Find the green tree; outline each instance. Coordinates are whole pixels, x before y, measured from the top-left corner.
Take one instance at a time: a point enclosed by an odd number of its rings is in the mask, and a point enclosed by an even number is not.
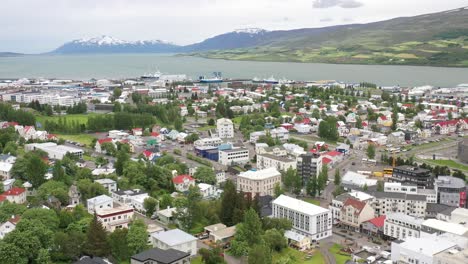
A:
[[[60,201],[62,205],[67,205],[69,197],[68,196],[68,187],[65,183],[56,181],[57,180],[51,180],[41,185],[38,189],[38,195],[41,199],[46,200],[47,200],[50,195],[54,196]]]
[[[262,244],[257,244],[252,247],[249,252],[248,263],[251,264],[271,264],[272,262],[272,256],[271,251],[266,245]]]
[[[171,195],[166,193],[159,197],[159,205],[160,209],[165,209],[169,207],[172,207],[173,203],[173,199]]]
[[[382,181],[378,181],[377,187],[377,191],[379,192],[383,192],[384,190],[384,185]]]
[[[368,185],[366,184],[364,184],[363,189],[363,191],[367,191],[368,189]]]
[[[396,107],[393,109],[392,118],[392,124],[391,128],[394,132],[397,128],[398,120],[398,110]]]
[[[122,89],[118,88],[115,88],[113,92],[113,95],[114,99],[118,99],[121,95],[122,93]]]
[[[152,197],[149,197],[144,200],[144,205],[143,203],[144,208],[146,211],[146,215],[148,216],[152,216],[156,210],[156,208],[158,204],[158,200]]]
[[[17,144],[15,142],[11,141],[8,141],[3,149],[3,153],[5,154],[9,154],[15,156],[17,155]]]
[[[109,235],[109,241],[111,252],[113,258],[120,262],[127,261],[130,257],[130,251],[128,247],[127,237],[128,231],[128,229],[124,228],[120,229],[117,229]]]
[[[211,117],[208,121],[208,125],[210,126],[214,126],[215,124],[215,120],[212,118]]]
[[[296,183],[297,173],[297,171],[291,167],[287,169],[287,171],[282,173],[283,175],[283,183],[286,189],[291,193]]]
[[[100,184],[96,182],[93,182],[89,179],[82,179],[77,182],[77,186],[81,194],[83,200],[86,201],[86,200],[103,194],[107,194],[107,190]]]
[[[232,181],[231,180],[227,180],[224,187],[224,191],[221,198],[221,205],[220,218],[221,222],[228,226],[232,226],[238,223],[234,221],[234,215],[235,209],[239,206],[236,204],[237,198],[237,194],[236,187]]]
[[[105,142],[101,144],[101,149],[108,155],[114,156],[116,152],[116,148],[114,144],[111,142]]]
[[[95,214],[92,220],[88,227],[87,234],[87,243],[85,249],[85,253],[94,256],[100,256],[98,257],[108,256],[110,252],[110,247],[108,243],[106,230],[104,228],[101,222],[98,220]]]
[[[337,186],[341,184],[341,178],[339,169],[337,168],[335,171],[334,180],[334,184]]]
[[[7,200],[0,204],[0,223],[4,223],[14,215],[21,215],[27,209],[25,205],[13,203],[11,203]]]
[[[374,159],[375,157],[375,146],[372,144],[368,144],[368,146],[366,152],[368,158],[370,159]]]
[[[307,181],[306,190],[307,194],[313,197],[315,197],[317,194],[317,190],[318,186],[317,181],[317,177],[313,176]]]
[[[283,231],[290,230],[292,227],[292,223],[289,219],[285,218],[274,218],[266,217],[262,219],[262,225],[264,230],[275,229]]]
[[[33,188],[37,188],[46,181],[44,177],[47,170],[47,166],[46,165],[38,155],[31,155],[27,162],[25,176],[26,174],[26,180],[27,180],[32,184]]]
[[[128,232],[127,239],[128,247],[130,255],[133,255],[141,252],[147,249],[148,237],[147,227],[143,220],[139,219],[134,221],[133,221],[130,227]]]
[[[51,264],[52,262],[49,251],[48,249],[44,249],[44,248],[39,250],[37,258],[35,260],[36,263],[47,264]]]
[[[226,263],[226,262],[222,256],[221,257],[222,252],[221,248],[216,246],[210,249],[202,248],[200,248],[198,252],[202,257],[202,259],[203,263],[208,264],[221,264]]]
[[[275,183],[274,188],[274,194],[276,198],[280,196],[282,194],[284,194],[284,190],[281,187],[280,183]]]
[[[328,180],[328,167],[325,163],[324,165],[323,163],[322,168],[317,180],[317,189],[318,195],[320,195],[321,191],[325,189],[327,180]]]
[[[52,230],[56,230],[58,228],[59,224],[59,219],[56,212],[53,210],[46,209],[40,208],[34,208],[27,210],[23,213],[22,217],[22,221],[27,220],[25,219],[33,220],[37,221],[41,223],[45,226]]]
[[[130,156],[127,151],[121,150],[117,152],[115,166],[116,171],[117,175],[122,175],[123,173],[125,163],[129,161],[130,160]]]
[[[3,242],[5,241],[0,241],[0,263],[5,264],[26,264],[28,263],[28,259],[22,255],[20,254],[21,250],[22,249],[18,248],[15,244],[7,243]]]
[[[263,235],[263,239],[268,247],[273,250],[277,252],[279,252],[283,249],[287,247],[287,241],[285,237],[284,236],[284,232],[276,229],[268,229],[270,230],[266,230],[265,234]]]
[[[205,166],[201,166],[200,168],[199,166],[193,176],[199,182],[210,184],[215,184],[216,182],[216,177],[215,173],[212,168],[207,167]]]
[[[240,241],[244,241],[250,246],[254,245],[262,241],[261,237],[263,234],[262,223],[257,213],[254,209],[250,208],[245,213],[243,222],[238,224],[236,228],[236,235],[234,239]]]

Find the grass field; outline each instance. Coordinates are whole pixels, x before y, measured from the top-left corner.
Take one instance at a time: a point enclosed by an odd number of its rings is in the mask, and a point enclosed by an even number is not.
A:
[[[430,160],[425,160],[426,162],[436,164],[440,166],[446,166],[450,168],[457,169],[461,170],[468,171],[468,166],[457,162],[452,160],[434,160],[428,159]]]
[[[193,258],[191,261],[192,264],[203,264],[204,262],[202,261],[202,257],[200,256],[196,256],[198,257]]]
[[[91,113],[89,114],[75,114],[71,115],[53,116],[48,116],[40,115],[36,116],[36,121],[40,123],[44,126],[45,121],[49,121],[58,122],[59,118],[63,118],[67,120],[67,122],[76,121],[80,124],[87,124],[88,118],[89,116],[93,116],[100,115],[100,114]]]
[[[307,257],[306,253],[301,252],[297,250],[291,248],[287,248],[279,252],[274,252],[273,255],[272,260],[273,258],[273,264],[289,263],[302,264],[325,264],[325,261],[322,255],[319,251],[316,251],[311,258],[307,259]]]
[[[315,205],[320,206],[320,201],[317,200],[312,198],[307,197],[303,197],[302,200]]]
[[[196,129],[199,131],[206,131],[214,129],[216,129],[216,126],[203,126],[205,127],[200,127]]]
[[[329,250],[334,256],[337,264],[342,264],[346,263],[346,261],[351,259],[351,257],[350,256],[342,255],[343,254],[339,251],[342,249],[342,246],[338,244],[334,244]]]
[[[92,141],[95,137],[91,136],[93,135],[85,134],[79,134],[71,135],[61,134],[57,134],[58,137],[63,139],[72,141],[84,144],[89,147],[91,145]]]

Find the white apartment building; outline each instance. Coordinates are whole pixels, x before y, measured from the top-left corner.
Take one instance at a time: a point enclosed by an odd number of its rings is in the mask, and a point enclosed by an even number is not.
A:
[[[110,179],[98,179],[94,181],[100,184],[110,193],[116,191],[117,191],[117,184],[114,180]]]
[[[0,161],[0,179],[7,180],[11,178],[11,170],[13,166],[13,164],[12,163],[8,163],[6,162]]]
[[[87,205],[88,213],[92,214],[99,209],[108,209],[113,208],[114,204],[113,203],[113,199],[110,197],[106,195],[99,195],[101,196],[94,197],[87,200]]]
[[[214,138],[203,138],[195,141],[194,143],[194,147],[217,147],[223,143],[223,141],[221,138],[217,137],[212,137]]]
[[[217,120],[217,131],[218,135],[221,139],[228,138],[234,138],[234,127],[233,122],[229,119],[226,118],[222,118]]]
[[[391,213],[396,213],[398,212],[417,217],[425,217],[427,205],[426,196],[422,195],[417,195],[401,193],[376,192],[372,194],[375,196],[375,201],[371,204],[374,209],[377,216],[384,215]]]
[[[312,204],[307,202],[284,195],[281,195],[272,202],[272,217],[289,219],[292,223],[292,227],[294,231],[313,240],[318,240],[326,238],[332,235],[332,219],[331,212],[327,209]]]
[[[403,242],[392,242],[391,247],[391,259],[393,263],[406,264],[439,264],[434,261],[434,256],[439,253],[451,249],[456,249],[457,244],[449,240],[438,237],[434,239],[421,238],[417,238],[411,237],[412,238],[407,238],[407,240]]]
[[[386,217],[384,224],[384,235],[391,238],[399,240],[405,240],[409,237],[419,238],[421,234],[420,235],[421,226],[425,219],[407,215],[403,213],[388,213]]]
[[[405,184],[398,182],[385,182],[384,185],[384,192],[406,193],[407,194],[422,195],[426,196],[426,199],[427,203],[437,203],[437,191],[433,189],[421,189],[416,186],[418,185],[410,184]]]
[[[290,168],[292,169],[296,169],[297,165],[297,161],[294,159],[292,159],[285,157],[278,156],[270,154],[260,154],[262,155],[257,155],[257,168],[259,169],[263,169],[273,167],[280,171],[286,171]]]
[[[234,149],[223,150],[219,150],[219,158],[218,162],[223,165],[244,164],[248,162],[249,162],[250,158],[249,157],[249,150],[245,148],[232,148]]]
[[[266,132],[264,131],[254,131],[256,132],[252,132],[250,133],[250,137],[249,139],[250,143],[255,144],[260,137],[265,136],[266,136]]]
[[[192,256],[195,256],[197,253],[197,238],[179,229],[173,229],[164,232],[160,232],[153,234],[151,238],[152,240],[153,247],[159,248],[164,250],[169,249],[174,249],[182,251],[188,253]]]
[[[277,127],[279,128],[271,129],[269,132],[272,138],[274,139],[278,138],[281,142],[287,142],[289,138],[289,131],[283,127]]]
[[[216,183],[218,184],[222,183],[226,181],[226,173],[223,171],[217,171],[215,172],[216,178]]]
[[[199,183],[197,185],[199,189],[200,193],[204,199],[215,197],[216,197],[218,193],[218,189],[213,185],[208,184],[204,183]]]
[[[244,172],[240,173],[237,178],[237,190],[252,194],[252,196],[258,195],[261,196],[270,195],[274,195],[274,187],[276,183],[281,184],[281,173],[275,168],[268,168],[263,170],[251,171],[251,170]]]
[[[109,208],[97,209],[96,212],[97,219],[102,223],[104,227],[107,231],[112,232],[117,229],[124,228],[128,228],[128,224],[132,221],[134,213],[134,209],[129,206],[126,205],[114,208]]]

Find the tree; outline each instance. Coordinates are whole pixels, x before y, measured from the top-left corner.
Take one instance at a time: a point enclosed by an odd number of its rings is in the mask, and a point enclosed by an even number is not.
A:
[[[313,176],[307,181],[306,190],[307,194],[313,197],[315,197],[317,193],[317,187],[318,189],[317,182],[317,177]]]
[[[391,128],[394,132],[397,128],[398,118],[398,110],[396,107],[393,109],[392,118],[392,124]]]
[[[158,200],[152,197],[149,197],[144,200],[144,205],[143,203],[144,208],[146,211],[146,215],[148,216],[152,216],[156,210],[156,208],[158,204]]]
[[[117,152],[117,158],[115,163],[115,167],[117,175],[122,175],[125,163],[130,160],[130,156],[127,151],[121,150]]]
[[[86,201],[86,200],[103,194],[107,194],[107,189],[103,187],[104,186],[96,182],[92,182],[91,180],[86,178],[87,179],[82,179],[77,182],[77,186],[81,194],[83,200]]]
[[[171,195],[166,193],[166,194],[161,195],[159,199],[159,205],[160,209],[165,209],[169,207],[172,207],[173,201],[173,199]]]
[[[26,169],[25,174],[27,182],[28,181],[32,184],[33,188],[38,188],[39,186],[45,182],[45,181],[44,177],[47,170],[47,166],[39,156],[40,155],[31,155],[27,160]]]
[[[35,260],[36,263],[47,264],[51,264],[52,262],[49,251],[50,250],[46,249],[43,248],[39,250],[37,258]]]
[[[122,93],[122,89],[118,88],[115,88],[113,92],[113,95],[114,99],[118,99],[121,95]]]
[[[283,175],[283,183],[286,189],[290,192],[291,192],[296,184],[296,177],[298,177],[297,172],[296,170],[290,167],[290,168],[287,169],[287,171],[282,173]]]
[[[108,256],[110,252],[110,247],[108,243],[106,230],[104,228],[101,222],[97,218],[95,213],[94,216],[88,228],[87,233],[87,242],[85,252],[86,253],[92,256],[100,256],[98,257]]]
[[[370,159],[374,159],[375,157],[375,146],[372,144],[368,144],[368,145],[366,153],[368,158]]]
[[[262,218],[262,225],[264,230],[275,229],[284,231],[289,230],[292,228],[292,223],[289,219],[285,218],[276,218],[264,217],[266,218]]]
[[[17,155],[17,144],[15,142],[11,141],[8,141],[3,149],[3,153],[5,154],[9,154],[15,156]]]
[[[262,223],[258,215],[254,209],[250,208],[245,213],[243,222],[237,225],[236,229],[236,233],[235,240],[244,241],[250,246],[259,243],[261,237],[263,233]]]
[[[326,185],[326,183],[328,180],[328,167],[325,163],[324,165],[323,163],[322,168],[317,180],[317,191],[319,196],[321,192],[321,191],[325,189]]]
[[[49,229],[54,230],[58,228],[59,224],[59,219],[56,212],[53,210],[46,209],[40,208],[33,208],[28,210],[27,210],[23,213],[22,217],[22,221],[28,219],[37,221],[48,227]]]
[[[263,236],[263,239],[268,247],[273,250],[279,252],[283,249],[287,247],[287,242],[284,236],[284,232],[276,229],[268,229]]]
[[[283,194],[284,194],[284,190],[281,187],[280,183],[275,183],[274,190],[274,194],[276,198]]]
[[[38,189],[38,195],[41,199],[46,200],[47,200],[50,195],[54,196],[60,201],[62,205],[67,205],[69,197],[68,196],[68,187],[65,183],[54,180],[51,180],[41,185]]]
[[[236,187],[232,181],[231,180],[227,180],[224,187],[224,191],[221,198],[221,205],[220,218],[221,222],[228,226],[231,226],[237,224],[237,222],[234,222],[234,212],[237,206],[236,204],[237,198],[237,194]]]
[[[111,142],[105,142],[101,144],[101,149],[108,155],[114,156],[116,152],[116,148],[114,144]]]
[[[216,177],[215,173],[212,168],[207,167],[205,166],[201,166],[200,168],[199,166],[193,176],[198,181],[196,182],[200,182],[210,184],[216,184]]]
[[[367,191],[368,189],[368,185],[366,184],[364,184],[363,189],[363,191]]]
[[[28,259],[20,254],[20,247],[19,249],[16,245],[9,243],[5,243],[4,241],[0,241],[0,263],[5,264],[26,264],[28,263]]]
[[[210,118],[208,121],[208,125],[210,126],[214,126],[215,124],[215,122],[213,118]]]
[[[26,209],[27,209],[25,205],[13,203],[11,203],[7,200],[0,204],[0,223],[4,223],[5,222],[13,216],[11,215],[19,215],[23,214]]]
[[[337,186],[341,184],[341,178],[339,169],[338,168],[335,170],[334,183]]]
[[[271,264],[272,262],[272,258],[271,251],[266,245],[262,244],[257,244],[252,247],[249,252],[248,263],[251,264]]]
[[[198,252],[202,257],[202,259],[203,263],[208,264],[221,264],[226,263],[226,262],[221,254],[222,254],[222,251],[220,247],[214,246],[216,247],[210,248],[212,249],[200,248]]]
[[[127,239],[128,229],[124,228],[120,229],[117,229],[109,235],[109,241],[111,253],[114,259],[115,259],[119,262],[125,261],[129,259],[131,255],[129,250],[128,245]]]
[[[185,137],[185,142],[188,143],[192,143],[199,139],[199,135],[195,133],[193,133]]]
[[[148,234],[146,224],[140,219],[137,220],[133,221],[130,227],[128,232],[127,239],[128,247],[130,255],[133,255],[141,252],[147,249]]]
[[[384,190],[384,186],[382,181],[378,181],[377,187],[377,191],[379,192],[383,192]]]

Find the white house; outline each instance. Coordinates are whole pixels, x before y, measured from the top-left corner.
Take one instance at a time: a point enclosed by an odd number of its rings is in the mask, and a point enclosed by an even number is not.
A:
[[[0,224],[0,240],[1,240],[9,233],[15,230],[17,224],[20,220],[21,218],[18,214],[17,216],[13,216],[4,223]]]
[[[292,221],[292,227],[294,231],[311,239],[312,240],[319,240],[332,236],[332,216],[329,210],[316,205],[284,195],[281,195],[272,202],[272,217],[277,218],[286,218]]]
[[[396,213],[391,213],[387,214],[384,224],[384,235],[391,238],[399,240],[405,240],[409,237],[419,238],[420,234],[421,226],[425,219],[407,215],[403,213]]]
[[[234,128],[233,123],[230,119],[224,118],[222,118],[217,120],[217,131],[219,138],[223,139],[224,138],[234,138]]]
[[[217,171],[215,172],[216,178],[216,183],[219,184],[220,184],[226,181],[226,173],[223,171]]]
[[[173,182],[176,190],[180,192],[183,192],[188,191],[190,186],[194,186],[195,184],[195,179],[193,178],[189,175],[178,175],[172,179]]]
[[[246,148],[232,148],[234,149],[223,150],[219,150],[219,158],[218,162],[223,165],[242,164],[248,163],[250,159],[249,156],[249,150]]]
[[[200,188],[199,189],[201,194],[204,199],[209,198],[215,197],[217,194],[217,188],[213,185],[208,184],[204,183],[200,183],[196,185]]]
[[[251,193],[253,197],[257,195],[261,196],[270,195],[274,195],[274,188],[276,184],[281,184],[281,173],[275,168],[268,168],[262,170],[252,171],[248,171],[240,173],[237,178],[237,190],[242,191],[246,193]]]
[[[140,212],[145,213],[146,211],[144,208],[143,204],[145,199],[149,197],[149,195],[145,192],[138,189],[133,189],[135,190],[121,190],[112,192],[112,197],[114,201],[123,204],[125,204],[131,207]]]
[[[113,199],[110,197],[106,195],[99,195],[101,196],[94,197],[87,200],[87,207],[88,211],[90,214],[94,214],[95,211],[99,209],[113,208],[114,204],[113,203]]]
[[[112,232],[116,229],[124,228],[128,228],[128,224],[133,220],[134,209],[126,205],[113,208],[100,208],[96,209],[96,214],[97,218],[103,225],[106,230]]]
[[[164,232],[160,232],[152,235],[153,246],[164,250],[169,249],[174,249],[182,251],[188,253],[192,256],[195,256],[197,253],[197,238],[179,229],[174,229]]]
[[[98,179],[94,181],[100,184],[110,193],[116,191],[117,191],[117,184],[114,180],[105,178],[106,179]]]
[[[4,180],[7,180],[11,178],[11,170],[13,166],[13,164],[1,161],[0,162],[0,178]]]
[[[17,187],[14,187],[12,188],[0,195],[0,202],[4,201],[2,200],[7,200],[12,203],[22,204],[26,203],[27,200],[26,199],[27,194],[26,189]]]

